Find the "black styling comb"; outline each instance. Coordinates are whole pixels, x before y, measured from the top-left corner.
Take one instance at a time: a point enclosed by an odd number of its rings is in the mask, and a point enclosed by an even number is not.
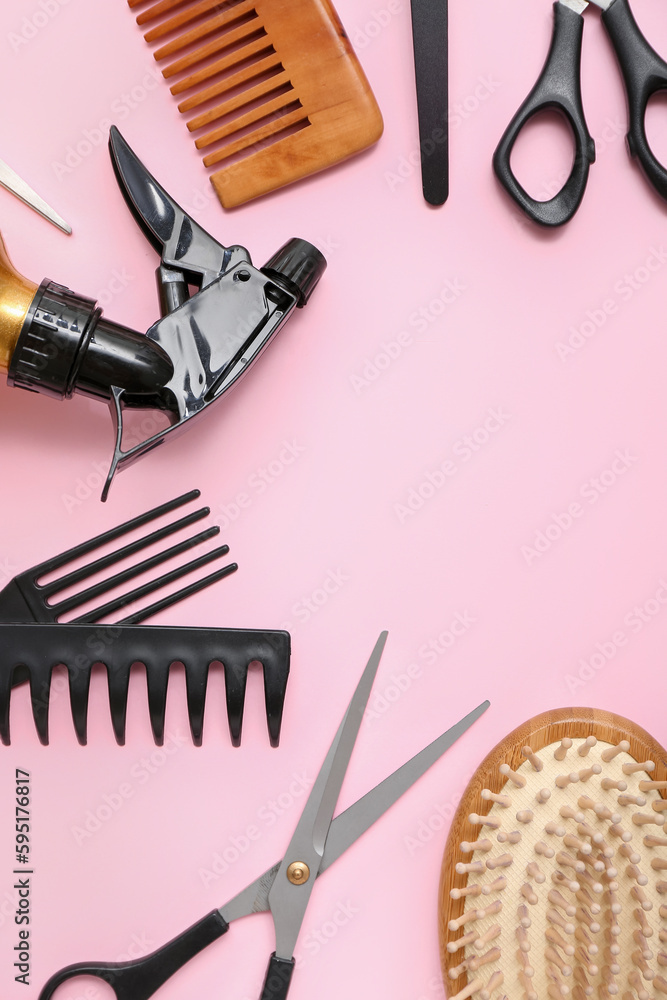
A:
[[[250,664],[258,662],[263,665],[268,731],[272,747],[278,747],[290,659],[290,635],[284,631],[117,625],[43,624],[36,627],[32,624],[0,624],[0,647],[3,656],[0,666],[0,738],[5,745],[10,745],[10,704],[12,685],[29,680],[33,716],[41,744],[49,743],[48,724],[51,681],[54,666],[63,665],[67,668],[73,722],[79,744],[87,743],[87,714],[92,665],[100,663],[106,666],[113,731],[118,745],[125,743],[128,688],[132,664],[139,663],[145,665],[151,726],[156,745],[163,745],[166,701],[171,663],[183,663],[185,670],[188,711],[193,744],[201,746],[207,684],[210,664],[220,662],[224,667],[228,721],[233,745],[240,746],[247,675]]]
[[[148,534],[94,560],[44,585],[37,582],[42,578],[164,515],[200,497],[200,490],[193,490],[142,514],[61,554],[49,559],[14,577],[0,592],[0,622],[21,622],[57,623],[62,616],[190,549],[218,534],[219,526],[213,526],[62,600],[48,603],[56,594],[69,588],[204,518],[210,513],[209,507],[203,507]],[[230,548],[223,545],[73,619],[77,623],[92,623],[99,622],[130,604],[227,554]],[[136,625],[230,574],[239,567],[232,563],[122,619],[117,624]]]

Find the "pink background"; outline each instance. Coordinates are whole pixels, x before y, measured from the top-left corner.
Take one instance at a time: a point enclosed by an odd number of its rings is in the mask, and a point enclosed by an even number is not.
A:
[[[229,745],[220,679],[210,690],[203,749],[189,743],[182,675],[177,675],[169,698],[167,755],[151,743],[143,676],[133,677],[126,747],[114,746],[102,674],[93,676],[88,748],[76,745],[65,695],[54,698],[49,748],[38,745],[24,689],[12,699],[13,742],[0,758],[0,979],[3,998],[33,1000],[49,974],[69,962],[134,955],[156,947],[238,891],[284,851],[306,794],[378,633],[387,627],[389,641],[339,805],[343,808],[488,696],[491,710],[324,878],[312,897],[299,944],[292,997],[376,996],[426,1000],[441,996],[435,900],[448,818],[475,766],[499,739],[532,714],[575,703],[617,711],[663,737],[663,677],[667,636],[667,411],[665,322],[667,212],[626,155],[624,94],[614,57],[595,10],[585,17],[583,84],[587,119],[599,149],[583,205],[568,227],[548,234],[527,223],[494,181],[490,159],[500,135],[539,72],[552,30],[549,2],[454,3],[450,15],[451,197],[444,209],[431,210],[420,197],[409,0],[339,0],[338,9],[386,118],[381,143],[352,162],[231,213],[220,209],[182,119],[123,0],[16,0],[2,15],[3,130],[0,154],[72,223],[69,239],[0,190],[2,233],[17,269],[39,282],[44,275],[103,301],[108,317],[143,330],[158,317],[153,277],[157,258],[123,205],[97,125],[110,117],[170,193],[223,244],[243,243],[259,265],[287,238],[301,235],[323,248],[330,267],[307,308],[294,317],[243,385],[199,427],[119,476],[106,507],[99,503],[100,470],[109,464],[111,430],[105,408],[80,398],[66,405],[0,388],[2,463],[0,580],[186,489],[199,487],[241,568],[235,576],[161,616],[169,624],[290,628],[294,653],[280,750],[269,749],[259,676],[250,677],[242,748]],[[257,998],[273,939],[270,917],[246,920],[161,990],[163,1000],[188,996]],[[33,958],[30,987],[13,982],[13,777],[16,766],[32,771]],[[516,153],[524,177],[544,196],[568,160],[560,132],[537,128]],[[655,0],[635,0],[635,16],[657,49],[667,53],[667,10]],[[98,983],[80,980],[62,987],[57,1000],[95,1000],[112,994]],[[74,168],[61,169],[70,146],[87,151]],[[274,481],[260,493],[257,476],[273,462]],[[91,836],[80,835],[91,814],[105,817]],[[420,491],[431,494],[415,512],[403,509]],[[207,877],[223,853],[230,861],[226,873]],[[234,518],[234,505],[243,492],[251,502]],[[328,580],[328,600],[308,610]],[[660,151],[660,111],[651,125]],[[299,454],[288,464],[285,442]]]

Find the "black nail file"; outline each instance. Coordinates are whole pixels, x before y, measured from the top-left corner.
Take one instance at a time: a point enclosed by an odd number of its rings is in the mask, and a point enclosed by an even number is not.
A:
[[[411,0],[411,7],[421,161],[423,195],[426,201],[433,205],[442,205],[449,195],[448,82],[448,0]]]

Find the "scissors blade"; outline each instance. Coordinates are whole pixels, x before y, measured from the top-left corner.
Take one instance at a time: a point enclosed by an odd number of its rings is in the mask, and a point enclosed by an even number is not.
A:
[[[203,287],[234,264],[242,261],[250,263],[246,249],[237,246],[225,248],[197,224],[171,197],[147,170],[116,127],[112,126],[110,131],[109,146],[114,171],[125,200],[136,221],[165,264],[201,279]]]
[[[489,708],[490,702],[486,700],[461,720],[395,771],[332,821],[318,877],[331,865],[391,807],[475,722]],[[269,911],[269,894],[283,862],[277,862],[250,885],[221,908],[218,913],[228,922],[250,914]]]
[[[72,230],[70,226],[4,161],[0,160],[0,184],[43,217],[67,234],[71,234]]]
[[[269,895],[269,904],[273,915],[276,934],[276,955],[278,959],[291,960],[295,944],[321,862],[338,797],[356,740],[388,634],[384,631],[379,637],[310,793]]]

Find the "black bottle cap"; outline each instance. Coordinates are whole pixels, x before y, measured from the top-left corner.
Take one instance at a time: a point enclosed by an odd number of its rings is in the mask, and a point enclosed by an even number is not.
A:
[[[287,284],[298,297],[297,307],[305,305],[327,267],[326,259],[316,247],[301,238],[292,238],[270,258],[262,269],[263,272]]]

